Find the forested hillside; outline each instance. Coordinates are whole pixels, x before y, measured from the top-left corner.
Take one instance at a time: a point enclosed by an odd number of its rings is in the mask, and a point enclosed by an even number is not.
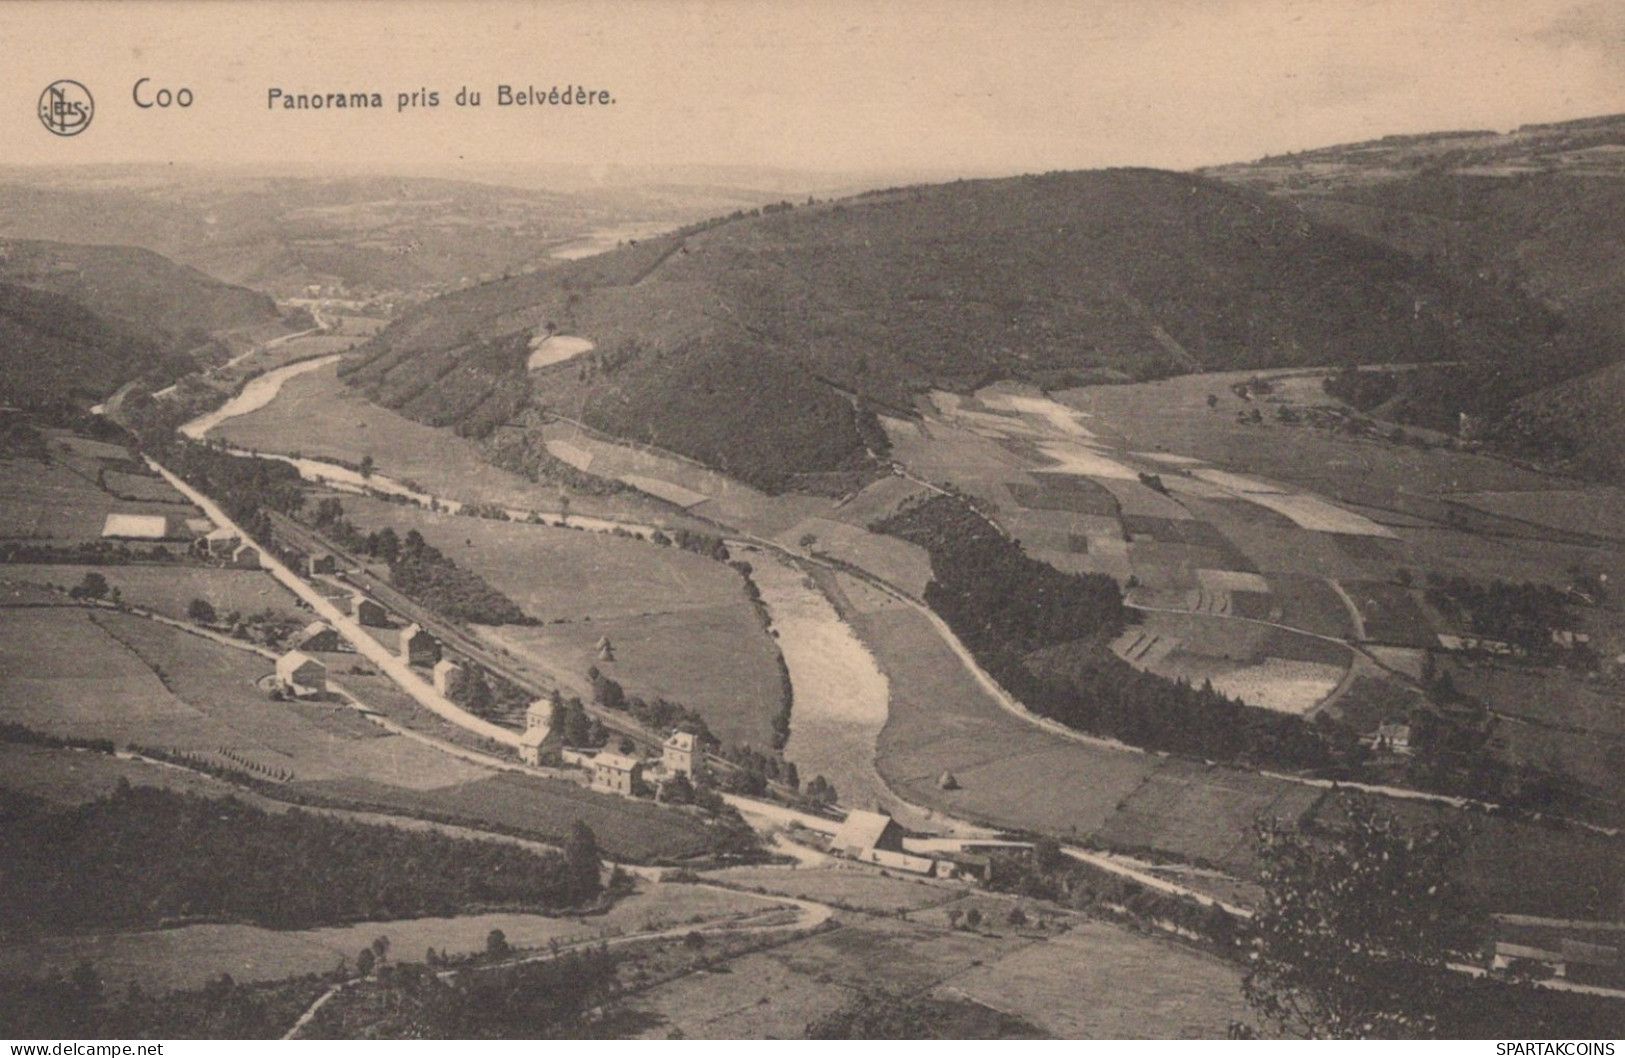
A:
[[[916,395],[935,386],[962,391],[1005,377],[1058,386],[1092,380],[1152,378],[1192,370],[1355,362],[1461,360],[1513,363],[1534,347],[1565,357],[1563,320],[1506,286],[1448,276],[1402,252],[1313,220],[1287,203],[1200,177],[1145,170],[1111,170],[905,188],[796,208],[788,203],[619,249],[551,272],[495,283],[427,303],[382,334],[351,367],[350,378],[382,402],[415,417],[481,436],[528,399],[614,434],[660,444],[769,487],[792,485],[794,473],[846,468],[864,455],[851,395],[872,406],[907,409]],[[587,338],[597,347],[584,356],[530,373],[522,342],[554,332]]]
[[[1478,435],[1538,458],[1567,462],[1580,471],[1616,478],[1625,473],[1625,439],[1617,425],[1619,363],[1625,355],[1625,116],[1618,115],[1549,125],[1527,126],[1506,134],[1470,132],[1404,137],[1326,148],[1214,169],[1210,174],[1238,186],[1268,192],[1321,220],[1400,249],[1455,275],[1471,276],[1538,303],[1552,342],[1531,344],[1515,359],[1442,376],[1409,377],[1391,411],[1399,420],[1452,428],[1460,411],[1481,419]]]
[[[227,355],[215,336],[274,323],[279,318],[275,303],[267,296],[221,282],[148,251],[132,247],[80,245],[0,239],[0,401],[32,406],[66,401],[83,405],[103,398],[125,383],[139,379],[155,386],[166,385],[204,360]]]

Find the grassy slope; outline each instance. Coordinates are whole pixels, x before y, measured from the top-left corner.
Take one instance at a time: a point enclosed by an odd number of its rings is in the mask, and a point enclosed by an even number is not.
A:
[[[1384,360],[1509,359],[1519,347],[1543,340],[1548,323],[1530,300],[1502,290],[1451,281],[1394,249],[1312,221],[1289,205],[1201,178],[1152,171],[1118,170],[916,187],[724,223],[682,236],[651,240],[551,272],[488,285],[430,302],[384,333],[352,377],[378,399],[418,417],[481,431],[525,388],[523,352],[503,339],[552,325],[595,341],[595,353],[539,375],[537,399],[612,432],[658,443],[775,488],[790,484],[793,472],[833,470],[863,456],[853,415],[827,381],[881,405],[906,406],[917,391],[934,386],[963,390],[1002,376],[1055,384],[1100,370],[1144,377],[1191,369]],[[433,387],[432,407],[413,405]]]

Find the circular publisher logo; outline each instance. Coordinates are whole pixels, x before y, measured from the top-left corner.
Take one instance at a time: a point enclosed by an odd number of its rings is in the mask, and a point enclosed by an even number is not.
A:
[[[62,79],[54,82],[47,87],[39,98],[38,110],[40,119],[48,130],[57,136],[74,136],[88,128],[94,113],[94,102],[88,89],[78,82],[70,79]]]

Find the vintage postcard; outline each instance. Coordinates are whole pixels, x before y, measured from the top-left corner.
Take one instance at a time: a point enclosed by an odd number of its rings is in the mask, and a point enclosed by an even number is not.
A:
[[[1625,1016],[1625,8],[1611,0],[547,0],[117,4],[67,1],[0,4],[0,1033],[18,1054],[161,1053],[185,1040],[1209,1039],[1500,1039],[1499,1055],[1613,1055]]]

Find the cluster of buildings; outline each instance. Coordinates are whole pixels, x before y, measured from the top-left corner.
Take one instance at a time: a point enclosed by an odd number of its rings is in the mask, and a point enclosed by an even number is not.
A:
[[[184,544],[199,556],[219,560],[230,568],[261,569],[261,553],[257,546],[228,529],[214,527],[207,519],[182,517],[177,515],[110,513],[106,517],[101,535],[103,539],[127,542],[170,543]]]

